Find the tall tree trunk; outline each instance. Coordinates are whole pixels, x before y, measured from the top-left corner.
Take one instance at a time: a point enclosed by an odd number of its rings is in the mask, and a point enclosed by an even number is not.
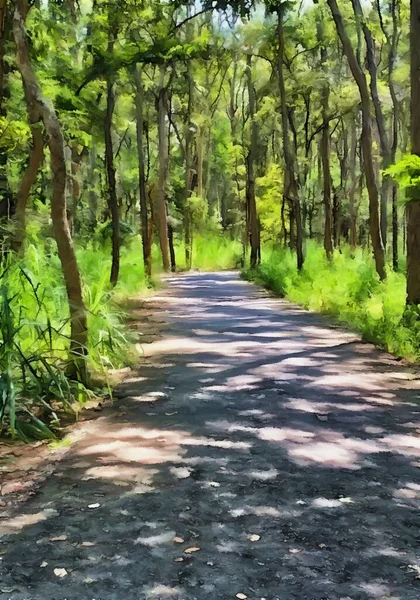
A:
[[[392,33],[389,42],[390,47],[388,61],[388,84],[393,105],[392,126],[391,164],[395,162],[398,145],[399,109],[399,104],[394,77],[394,73],[397,56],[398,42],[401,22],[399,8],[399,0],[390,0],[390,10],[392,18]],[[398,190],[397,185],[394,181],[391,185],[392,203],[392,250],[393,270],[398,271],[398,255],[399,251],[398,246],[399,229],[398,216]],[[380,11],[380,6],[378,1],[378,8]]]
[[[9,87],[7,83],[7,68],[4,59],[6,38],[8,29],[7,24],[8,9],[7,0],[0,0],[0,117],[6,117],[6,110],[4,100],[9,94]],[[8,154],[5,146],[0,146],[0,220],[3,219],[6,221],[14,214],[15,204],[13,194],[9,182],[7,172]],[[0,245],[3,241],[4,231],[0,230]]]
[[[187,270],[191,269],[192,263],[191,233],[192,221],[192,215],[189,201],[192,193],[193,177],[193,164],[192,147],[194,131],[194,126],[191,120],[194,100],[194,83],[190,71],[190,65],[188,61],[187,68],[188,98],[187,109],[184,152],[185,174],[183,218],[185,253],[185,264]]]
[[[381,280],[386,279],[385,261],[385,257],[380,228],[379,203],[379,196],[372,151],[372,134],[370,109],[371,105],[369,91],[366,78],[358,62],[350,40],[345,29],[343,19],[336,0],[327,0],[329,6],[342,44],[344,53],[347,58],[353,77],[358,87],[361,100],[362,116],[362,147],[364,163],[364,168],[369,199],[370,232],[375,263],[377,272]]]
[[[12,241],[12,248],[16,253],[19,252],[24,241],[26,229],[26,213],[27,205],[31,189],[36,180],[37,174],[43,162],[44,154],[43,132],[40,126],[41,116],[36,104],[31,101],[30,93],[27,91],[25,82],[23,81],[24,92],[32,135],[32,148],[27,168],[21,180],[19,188],[16,197],[16,207],[14,216],[16,225],[14,235]]]
[[[388,136],[385,118],[379,96],[377,84],[377,71],[375,51],[375,41],[365,19],[362,7],[360,0],[352,0],[353,8],[357,24],[361,23],[367,50],[367,66],[370,77],[370,88],[371,96],[374,107],[379,136],[382,161],[382,168],[385,169],[389,167],[392,159],[391,154],[391,147]],[[390,181],[389,177],[385,175],[382,180],[380,199],[381,206],[380,221],[382,239],[384,247],[386,247],[387,237],[387,211],[390,186]]]
[[[251,249],[250,258],[250,265],[252,269],[257,265],[259,253],[259,231],[255,192],[255,165],[257,153],[258,138],[257,125],[255,118],[255,92],[252,80],[252,57],[248,53],[246,72],[248,87],[249,115],[250,121],[250,141],[247,158],[247,202],[249,218],[249,236]]]
[[[320,14],[317,24],[317,37],[318,41],[321,46],[320,52],[321,66],[323,70],[323,79],[321,91],[321,99],[323,126],[321,135],[320,150],[322,163],[323,179],[323,198],[325,215],[324,236],[324,247],[326,255],[328,259],[332,259],[333,250],[331,190],[330,155],[330,136],[329,113],[329,86],[326,69],[327,52],[324,39],[324,26],[323,15]]]
[[[136,115],[137,156],[138,156],[139,191],[140,201],[140,215],[142,239],[142,246],[144,267],[146,276],[151,277],[152,272],[151,251],[150,253],[151,245],[148,238],[149,232],[146,186],[145,163],[143,141],[143,94],[142,71],[140,65],[136,65],[134,69],[134,74],[136,93],[135,92]]]
[[[350,152],[350,162],[349,166],[350,176],[349,202],[350,224],[350,232],[349,236],[350,248],[352,253],[355,251],[357,242],[357,208],[355,199],[357,186],[356,168],[357,156],[357,142],[358,144],[356,124],[352,122],[351,129]]]
[[[296,225],[296,242],[297,264],[299,271],[303,266],[304,262],[303,245],[303,239],[301,217],[301,210],[294,168],[294,162],[290,148],[288,112],[287,107],[283,65],[284,57],[284,33],[283,22],[285,10],[285,4],[281,4],[278,10],[278,27],[277,31],[278,37],[278,72],[280,95],[283,142],[283,151],[285,164],[284,181],[284,194],[291,205],[294,218]],[[292,232],[293,228],[291,218],[290,227],[290,238],[292,241],[293,237]]]
[[[420,305],[420,191],[415,186],[407,204],[407,305]],[[411,69],[410,77],[411,81],[411,153],[420,157],[420,46],[419,42],[420,36],[420,0],[411,0],[410,7],[410,47]]]
[[[105,150],[107,177],[109,198],[108,203],[111,216],[112,232],[112,261],[110,277],[110,282],[112,286],[116,285],[118,281],[120,264],[120,250],[119,211],[118,201],[116,189],[116,173],[115,169],[112,139],[112,121],[115,105],[115,98],[114,85],[110,78],[107,81],[107,99],[105,123],[104,134],[105,132]],[[109,50],[114,44],[111,40]]]
[[[158,189],[156,196],[156,210],[155,210],[158,229],[163,268],[167,273],[170,269],[169,250],[169,246],[167,224],[166,197],[166,184],[168,156],[168,140],[166,128],[166,100],[165,79],[166,69],[165,65],[161,65],[160,70],[160,75],[158,99],[158,141],[159,163]]]
[[[82,295],[82,287],[80,274],[67,220],[65,191],[66,185],[66,168],[64,150],[64,140],[57,115],[51,103],[43,98],[41,89],[30,61],[29,48],[24,25],[27,8],[24,0],[16,0],[13,21],[13,29],[16,46],[16,55],[18,67],[27,90],[28,100],[37,107],[46,131],[51,158],[52,180],[53,191],[51,203],[51,213],[53,228],[63,272],[69,303],[71,330],[70,337],[71,341],[70,350],[70,371],[72,375],[77,376],[84,382],[87,378],[85,356],[87,352],[87,317]]]

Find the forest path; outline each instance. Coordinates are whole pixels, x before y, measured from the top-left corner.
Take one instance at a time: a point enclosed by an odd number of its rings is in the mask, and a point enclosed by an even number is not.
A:
[[[0,520],[5,536],[0,546],[0,600],[106,600],[181,599],[352,600],[384,599],[416,600],[420,597],[419,518],[420,417],[419,382],[412,371],[354,336],[239,279],[236,272],[169,276],[167,289],[152,301],[167,324],[162,335],[145,347],[147,358],[139,364],[138,373],[118,387],[118,401],[98,419],[86,425],[85,435],[72,447],[36,495],[6,522]]]

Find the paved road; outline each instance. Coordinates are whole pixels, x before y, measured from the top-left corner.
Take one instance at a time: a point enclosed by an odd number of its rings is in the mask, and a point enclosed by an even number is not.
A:
[[[2,526],[6,534],[0,548],[0,600],[136,600],[151,599],[206,600],[244,598],[259,600],[418,600],[420,596],[420,515],[420,426],[419,383],[411,370],[318,317],[271,297],[231,273],[178,275],[168,279],[168,289],[153,303],[161,307],[158,319],[166,320],[162,335],[145,348],[146,356],[135,375],[120,386],[115,407],[90,424],[34,498]]]

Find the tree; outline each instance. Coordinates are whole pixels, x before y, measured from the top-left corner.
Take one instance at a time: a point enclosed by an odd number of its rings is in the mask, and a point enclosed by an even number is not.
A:
[[[27,12],[27,7],[24,0],[16,0],[16,6],[13,18],[13,30],[16,47],[16,57],[19,70],[21,74],[26,93],[26,101],[33,106],[40,116],[44,125],[47,136],[51,159],[52,179],[53,192],[51,202],[51,215],[58,252],[61,263],[68,297],[71,329],[70,340],[70,370],[73,376],[78,376],[83,382],[87,379],[85,357],[87,349],[87,318],[82,293],[81,279],[67,219],[65,191],[66,185],[66,167],[64,149],[64,141],[59,121],[53,106],[45,100],[31,63],[27,38],[24,25]]]
[[[362,146],[366,181],[369,197],[370,232],[377,273],[382,281],[386,278],[385,261],[385,256],[380,229],[379,206],[379,196],[375,170],[372,152],[372,145],[371,108],[370,97],[366,77],[357,58],[349,37],[346,31],[341,13],[336,0],[327,0],[329,6],[347,59],[353,76],[358,88],[361,100],[362,122]]]
[[[411,192],[407,206],[407,304],[416,306],[420,305],[420,263],[419,259],[420,253],[420,190],[418,186]],[[411,91],[411,151],[414,156],[420,156],[420,46],[418,42],[420,34],[420,0],[411,0],[410,9],[410,53],[411,65],[410,69]]]

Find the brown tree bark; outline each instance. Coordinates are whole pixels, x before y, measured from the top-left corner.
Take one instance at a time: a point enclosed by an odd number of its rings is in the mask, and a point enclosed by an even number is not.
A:
[[[257,125],[255,119],[255,92],[252,79],[252,57],[248,53],[246,65],[246,73],[248,88],[249,116],[250,120],[250,140],[247,157],[247,202],[249,231],[250,249],[251,247],[250,258],[250,267],[255,268],[258,262],[259,250],[259,231],[255,191],[255,165],[257,156],[258,140],[258,136]]]
[[[108,199],[109,210],[111,215],[112,235],[112,260],[110,278],[110,282],[112,286],[116,285],[119,277],[120,259],[120,221],[119,208],[116,187],[116,172],[114,162],[114,158],[112,138],[112,121],[115,105],[115,98],[114,85],[111,79],[107,78],[107,96],[105,122],[104,132],[105,138],[105,150],[106,166],[109,198]],[[113,44],[113,40],[109,40],[108,51],[112,52]]]
[[[415,187],[407,204],[407,305],[419,306],[420,302],[420,191]],[[411,153],[420,156],[420,30],[420,0],[411,0],[410,7],[410,49],[411,69],[410,73],[411,85]]]
[[[87,337],[88,333],[86,312],[83,300],[80,274],[67,220],[65,191],[66,183],[66,168],[64,150],[64,140],[57,115],[50,101],[46,101],[43,97],[41,88],[37,79],[30,60],[29,47],[24,24],[27,10],[25,0],[16,0],[13,21],[13,31],[16,44],[16,52],[17,64],[26,88],[30,101],[37,107],[46,131],[51,158],[52,180],[53,191],[51,203],[51,213],[53,228],[63,272],[69,304],[71,330],[70,337],[70,360],[69,371],[71,375],[79,377],[82,381],[86,381],[87,377],[85,356],[87,352]]]
[[[137,149],[139,181],[140,213],[143,259],[146,276],[150,278],[152,273],[151,250],[151,245],[148,238],[149,232],[146,186],[145,163],[143,141],[143,92],[142,73],[140,65],[136,65],[134,72],[135,85],[136,123]]]
[[[156,202],[155,211],[158,228],[160,246],[162,258],[162,263],[164,271],[170,271],[169,246],[167,224],[166,199],[166,184],[168,156],[168,141],[166,123],[166,98],[165,79],[166,69],[165,65],[161,65],[160,70],[160,77],[158,97],[158,141],[159,163],[158,188],[156,196]]]
[[[278,41],[278,55],[277,59],[280,96],[282,128],[283,138],[283,150],[285,166],[284,179],[284,194],[286,198],[291,206],[291,213],[293,214],[296,226],[296,242],[297,262],[298,270],[302,269],[304,263],[302,221],[301,216],[301,208],[298,193],[296,178],[294,170],[294,160],[290,149],[289,130],[289,125],[283,64],[284,58],[284,30],[283,25],[284,15],[286,8],[283,2],[277,11],[278,15],[277,33]],[[293,228],[291,219],[290,226],[290,239],[292,242],[293,236]]]
[[[379,196],[372,151],[371,105],[369,91],[367,81],[364,73],[357,60],[353,47],[346,31],[342,16],[336,0],[327,0],[335,23],[338,34],[340,39],[354,79],[357,85],[361,99],[362,117],[362,147],[364,163],[364,168],[369,199],[370,232],[376,269],[381,280],[386,279],[385,260],[385,256],[380,227],[379,202]]]

